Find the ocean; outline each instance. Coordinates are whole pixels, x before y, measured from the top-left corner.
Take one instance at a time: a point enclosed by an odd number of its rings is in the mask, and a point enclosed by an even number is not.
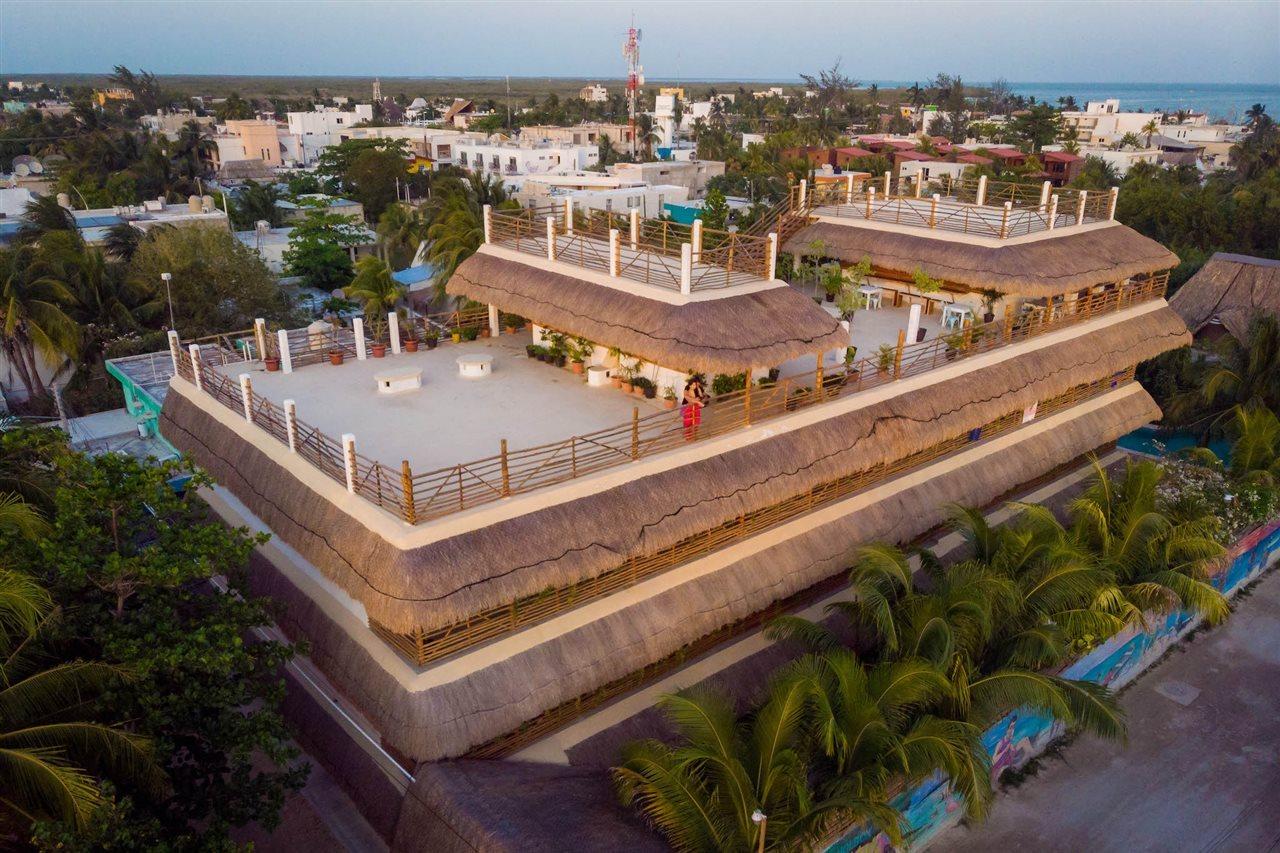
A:
[[[1010,83],[1013,92],[1057,105],[1058,97],[1073,96],[1082,109],[1087,101],[1117,98],[1123,111],[1147,111],[1162,110],[1168,112],[1185,109],[1208,113],[1210,119],[1224,118],[1232,122],[1243,122],[1245,113],[1255,102],[1267,105],[1269,114],[1280,116],[1280,84],[1139,83]]]

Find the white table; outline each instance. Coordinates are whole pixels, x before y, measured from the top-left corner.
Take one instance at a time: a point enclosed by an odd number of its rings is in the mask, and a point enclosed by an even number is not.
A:
[[[943,306],[942,319],[942,329],[947,330],[958,329],[973,323],[974,317],[972,309],[964,305],[954,304],[948,304]]]
[[[482,378],[488,376],[492,371],[493,355],[460,355],[456,360],[460,375],[465,378]]]
[[[883,293],[882,288],[869,285],[865,285],[858,288],[858,293],[862,296],[862,300],[865,308],[872,310],[877,310],[882,308],[882,301]]]
[[[402,369],[380,372],[374,376],[378,393],[383,394],[392,394],[421,388],[421,378],[422,370],[407,368]]]

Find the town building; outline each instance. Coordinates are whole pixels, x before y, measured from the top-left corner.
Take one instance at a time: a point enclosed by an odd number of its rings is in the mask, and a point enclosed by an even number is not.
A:
[[[373,120],[373,106],[369,104],[358,104],[351,110],[344,110],[336,107],[318,106],[312,111],[290,112],[286,114],[288,135],[291,139],[287,144],[290,149],[291,157],[298,165],[313,165],[324,150],[354,137],[352,128],[356,125]]]
[[[578,95],[579,98],[590,103],[600,103],[607,102],[608,98],[608,92],[606,87],[597,83],[592,83],[581,88]]]
[[[361,202],[320,193],[311,193],[298,195],[296,200],[278,199],[274,206],[281,211],[281,217],[286,224],[293,223],[305,218],[310,212],[319,211],[330,214],[344,216],[360,223],[364,223],[364,210]]]
[[[637,184],[684,186],[688,190],[689,198],[704,198],[709,179],[725,174],[725,163],[721,161],[703,160],[688,160],[684,161],[654,161],[639,163],[618,163],[609,167],[610,174]]]
[[[518,141],[491,138],[487,140],[470,139],[459,141],[454,147],[456,165],[473,172],[489,172],[503,175],[536,174],[583,170],[599,162],[599,149],[597,145],[579,145],[544,142],[522,139]]]
[[[263,119],[246,119],[242,120],[228,120],[213,137],[216,148],[214,155],[214,167],[220,169],[228,164],[244,161],[256,161],[272,169],[281,168],[296,161],[297,154],[290,151],[292,139],[276,121]]]
[[[188,109],[182,109],[173,111],[157,110],[155,114],[144,115],[140,119],[140,124],[152,132],[161,134],[171,140],[177,140],[190,121],[194,122],[204,131],[213,131],[214,118],[210,116],[201,116]]]
[[[1198,342],[1210,344],[1227,335],[1243,346],[1249,343],[1249,325],[1259,313],[1280,319],[1280,261],[1229,253],[1217,252],[1170,298],[1170,307],[1182,317]]]
[[[607,212],[626,213],[633,209],[638,210],[643,218],[659,219],[669,206],[689,200],[689,191],[685,186],[636,184],[630,185],[605,175],[596,175],[601,180],[595,185],[587,183],[586,179],[574,176],[537,176],[523,180],[511,196],[525,207],[543,209],[554,206],[562,207],[568,199],[577,210],[596,210]]]
[[[608,138],[612,148],[620,153],[630,150],[633,137],[631,125],[624,123],[584,122],[578,125],[567,127],[544,125],[530,125],[520,128],[520,138],[566,145],[599,145],[603,136]]]

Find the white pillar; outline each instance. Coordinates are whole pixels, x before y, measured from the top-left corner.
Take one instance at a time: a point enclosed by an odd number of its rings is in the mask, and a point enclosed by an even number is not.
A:
[[[1001,227],[999,236],[1003,239],[1008,236],[1008,231],[1009,221],[1011,217],[1012,209],[1012,201],[1006,201],[1003,206]]]
[[[766,277],[769,281],[776,278],[776,274],[778,251],[778,242],[779,238],[777,232],[770,232],[768,235],[768,259]]]
[[[1048,229],[1053,230],[1056,226],[1056,220],[1058,216],[1059,195],[1055,193],[1050,198],[1048,213]]]
[[[922,307],[920,304],[911,304],[909,311],[908,323],[906,331],[906,343],[909,345],[916,342],[921,321]]]
[[[243,410],[246,421],[253,424],[252,409],[252,400],[250,375],[247,373],[241,373],[238,378],[243,402]]]
[[[987,175],[983,175],[979,177],[976,201],[977,206],[985,205],[987,185]]]
[[[398,315],[395,311],[388,312],[388,328],[392,353],[398,356],[401,352],[401,342]]]
[[[883,191],[885,196],[888,197],[891,193],[891,171],[885,170],[883,178],[884,178]]]
[[[1041,212],[1044,212],[1048,204],[1052,189],[1052,185],[1050,181],[1047,180],[1042,183],[1042,187],[1039,204],[1039,208]]]
[[[870,219],[872,215],[872,210],[876,194],[876,190],[873,185],[868,187],[867,194],[865,218]]]
[[[492,210],[490,205],[486,204],[483,207],[484,242],[487,244],[492,242]]]
[[[192,363],[192,370],[194,383],[198,390],[203,390],[201,364],[200,348],[198,344],[189,344],[189,353]]]
[[[488,324],[491,336],[495,338],[499,336],[499,310],[497,306],[493,304],[488,304]]]
[[[637,208],[631,208],[629,213],[630,221],[630,232],[629,236],[632,251],[638,251],[639,247],[640,229],[640,210]]]
[[[367,357],[363,318],[353,318],[353,332],[355,343],[357,359],[360,361],[366,360]]]
[[[609,230],[610,276],[617,277],[620,275],[620,231],[614,227]]]
[[[807,205],[807,181],[803,178],[799,183],[799,191],[798,200],[800,209],[805,209]]]
[[[179,360],[180,340],[177,331],[169,330],[167,335],[174,374],[177,375],[179,368]]]
[[[846,180],[845,195],[845,205],[852,205],[854,190],[854,174],[851,172],[845,175]]]
[[[691,293],[692,279],[692,246],[688,243],[681,244],[681,283],[680,287],[682,295]]]
[[[266,343],[267,336],[265,319],[261,318],[255,318],[254,323],[254,331],[255,343],[257,350],[257,360],[261,360],[265,359],[267,350]]]
[[[343,452],[346,486],[349,493],[355,493],[355,435],[348,433],[342,435],[341,440]]]
[[[574,232],[574,226],[573,222],[574,218],[574,205],[572,197],[565,199],[564,204],[565,228],[565,233],[571,236]]]
[[[547,251],[547,259],[550,261],[556,261],[556,235],[554,217],[549,215],[546,219]]]
[[[1084,223],[1085,211],[1087,201],[1088,193],[1086,190],[1081,190],[1079,194],[1079,202],[1077,214],[1077,225]]]
[[[921,198],[926,178],[922,167],[916,174],[916,178],[914,188],[914,197],[918,199]]]
[[[1112,187],[1110,190],[1109,211],[1108,216],[1108,220],[1114,220],[1118,201],[1118,187]]]
[[[292,372],[291,355],[288,336],[286,330],[282,329],[278,331],[278,340],[282,372],[287,374]]]
[[[286,434],[290,452],[297,453],[296,440],[297,429],[296,422],[296,402],[290,398],[283,401],[283,407],[285,416]]]
[[[703,223],[700,218],[693,221],[692,228],[692,259],[693,263],[699,263],[702,247]]]

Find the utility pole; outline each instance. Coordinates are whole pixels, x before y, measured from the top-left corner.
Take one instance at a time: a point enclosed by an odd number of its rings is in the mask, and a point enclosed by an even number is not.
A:
[[[631,25],[628,30],[622,53],[628,64],[628,73],[626,85],[626,89],[628,100],[631,143],[631,157],[635,158],[637,151],[637,138],[636,115],[637,98],[639,87],[644,83],[643,69],[639,62],[639,42],[641,38],[641,31],[635,27],[633,13]]]
[[[508,133],[512,131],[511,99],[510,82],[510,78],[508,74],[506,77],[506,97],[507,119],[507,125]]]

